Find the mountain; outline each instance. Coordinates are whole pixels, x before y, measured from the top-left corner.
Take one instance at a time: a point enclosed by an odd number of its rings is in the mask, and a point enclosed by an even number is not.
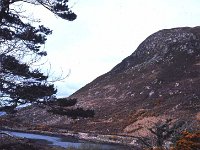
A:
[[[182,28],[165,29],[157,32],[151,35],[144,40],[133,53],[107,73],[97,78],[70,96],[70,98],[77,98],[78,102],[75,107],[80,107],[92,109],[95,111],[95,118],[81,119],[72,120],[66,117],[51,115],[41,108],[32,107],[19,111],[15,117],[11,118],[22,122],[19,124],[26,126],[39,126],[44,125],[52,128],[63,129],[86,132],[95,132],[107,134],[142,135],[147,134],[146,126],[150,127],[159,122],[170,118],[174,120],[183,120],[189,123],[194,123],[195,127],[199,127],[198,124],[200,120],[200,27],[180,27]]]
[[[92,122],[87,122],[84,126],[89,126],[89,129],[99,130],[101,131],[106,130],[112,133],[117,132],[128,134],[131,134],[143,127],[154,124],[159,121],[167,118],[193,120],[199,120],[200,114],[200,27],[196,27],[192,28],[188,27],[184,27],[180,28],[166,29],[157,32],[151,35],[144,40],[133,53],[107,73],[99,77],[76,92],[70,97],[77,98],[79,101],[78,106],[95,109],[97,119]],[[96,127],[92,127],[93,124]]]

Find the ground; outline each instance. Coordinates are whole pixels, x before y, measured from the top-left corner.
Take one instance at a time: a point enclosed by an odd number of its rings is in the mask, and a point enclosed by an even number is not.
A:
[[[3,150],[64,150],[64,148],[57,147],[53,146],[48,146],[44,141],[40,141],[40,142],[32,140],[20,138],[13,137],[6,135],[1,135],[0,138],[0,149]]]

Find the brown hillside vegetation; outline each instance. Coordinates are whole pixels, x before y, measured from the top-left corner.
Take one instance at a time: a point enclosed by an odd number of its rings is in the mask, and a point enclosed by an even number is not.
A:
[[[70,96],[72,98],[77,98],[78,102],[75,107],[82,107],[86,109],[94,109],[95,113],[95,118],[83,119],[81,118],[73,120],[62,116],[48,114],[44,108],[31,107],[23,109],[16,114],[15,117],[11,116],[10,121],[15,121],[20,122],[20,125],[24,127],[35,128],[43,125],[49,129],[63,129],[86,132],[91,132],[109,134],[134,135],[145,136],[149,134],[147,128],[154,126],[158,122],[171,118],[174,120],[185,120],[188,124],[192,122],[195,129],[199,128],[198,123],[200,116],[200,27],[195,27],[193,28],[187,27],[177,28],[161,30],[151,35],[141,43],[135,51],[129,56],[107,73],[99,77]]]
[[[145,129],[146,126],[152,126],[159,121],[164,120],[168,118],[181,119],[189,121],[195,120],[199,120],[200,106],[200,27],[191,28],[187,27],[182,28],[178,28],[162,30],[155,33],[142,42],[133,54],[126,58],[109,72],[99,77],[72,95],[71,97],[75,97],[79,99],[79,105],[82,106],[92,108],[96,111],[96,117],[91,121],[85,122],[84,126],[94,130],[116,133],[135,135],[136,133],[144,135],[146,134]]]

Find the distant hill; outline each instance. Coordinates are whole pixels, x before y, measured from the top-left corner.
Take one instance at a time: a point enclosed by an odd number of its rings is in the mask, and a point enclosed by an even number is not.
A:
[[[169,118],[188,121],[189,122],[200,121],[200,27],[196,27],[192,28],[188,27],[183,27],[181,28],[165,29],[157,32],[151,35],[143,41],[133,53],[107,73],[97,78],[70,96],[72,98],[76,98],[79,100],[75,107],[81,107],[93,109],[95,110],[95,117],[90,119],[82,119],[72,120],[65,117],[52,116],[40,108],[34,108],[22,110],[18,113],[16,118],[21,120],[22,124],[30,124],[34,126],[39,125],[47,125],[53,128],[65,129],[77,131],[106,133],[109,134],[117,134],[136,135],[134,134],[146,135],[146,126],[152,126],[158,122]],[[24,114],[28,114],[25,119]],[[198,127],[198,122],[195,126]]]

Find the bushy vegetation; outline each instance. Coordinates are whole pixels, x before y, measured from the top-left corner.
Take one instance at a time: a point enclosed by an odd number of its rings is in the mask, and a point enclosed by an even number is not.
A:
[[[73,106],[77,103],[77,99],[71,99],[63,98],[59,98],[57,99],[52,99],[52,100],[45,103],[45,104],[50,106],[53,107],[57,106],[58,107],[68,107]]]
[[[183,131],[181,136],[179,140],[177,140],[174,150],[199,150],[200,148],[200,131],[189,132],[187,131]]]
[[[184,131],[181,133],[181,137],[174,143],[168,148],[164,147],[165,146],[151,148],[145,149],[148,150],[199,150],[200,148],[200,131],[194,131],[192,132]]]
[[[154,127],[148,129],[152,134],[152,136],[146,137],[138,137],[138,142],[141,143],[141,147],[145,148],[147,150],[199,150],[200,148],[200,131],[197,131],[191,128],[191,124],[186,123],[188,122],[180,121],[172,122],[172,120],[170,119],[168,119],[164,122],[156,124]],[[189,129],[190,131],[190,132],[188,131]]]
[[[73,106],[77,103],[77,99],[71,99],[63,98],[59,98],[61,99],[56,99],[45,104],[51,107],[50,108],[48,111],[48,112],[59,115],[65,115],[72,118],[73,119],[75,119],[79,117],[87,118],[90,117],[94,117],[95,113],[94,114],[94,110],[87,109],[85,110],[82,108],[69,108],[67,107]]]
[[[87,118],[89,117],[93,117],[95,113],[94,114],[94,110],[88,110],[90,109],[85,110],[82,108],[69,109],[59,108],[53,108],[55,109],[51,109],[47,111],[50,112],[54,114],[63,115],[67,115],[67,116],[72,118],[73,119],[77,119],[79,117]]]

